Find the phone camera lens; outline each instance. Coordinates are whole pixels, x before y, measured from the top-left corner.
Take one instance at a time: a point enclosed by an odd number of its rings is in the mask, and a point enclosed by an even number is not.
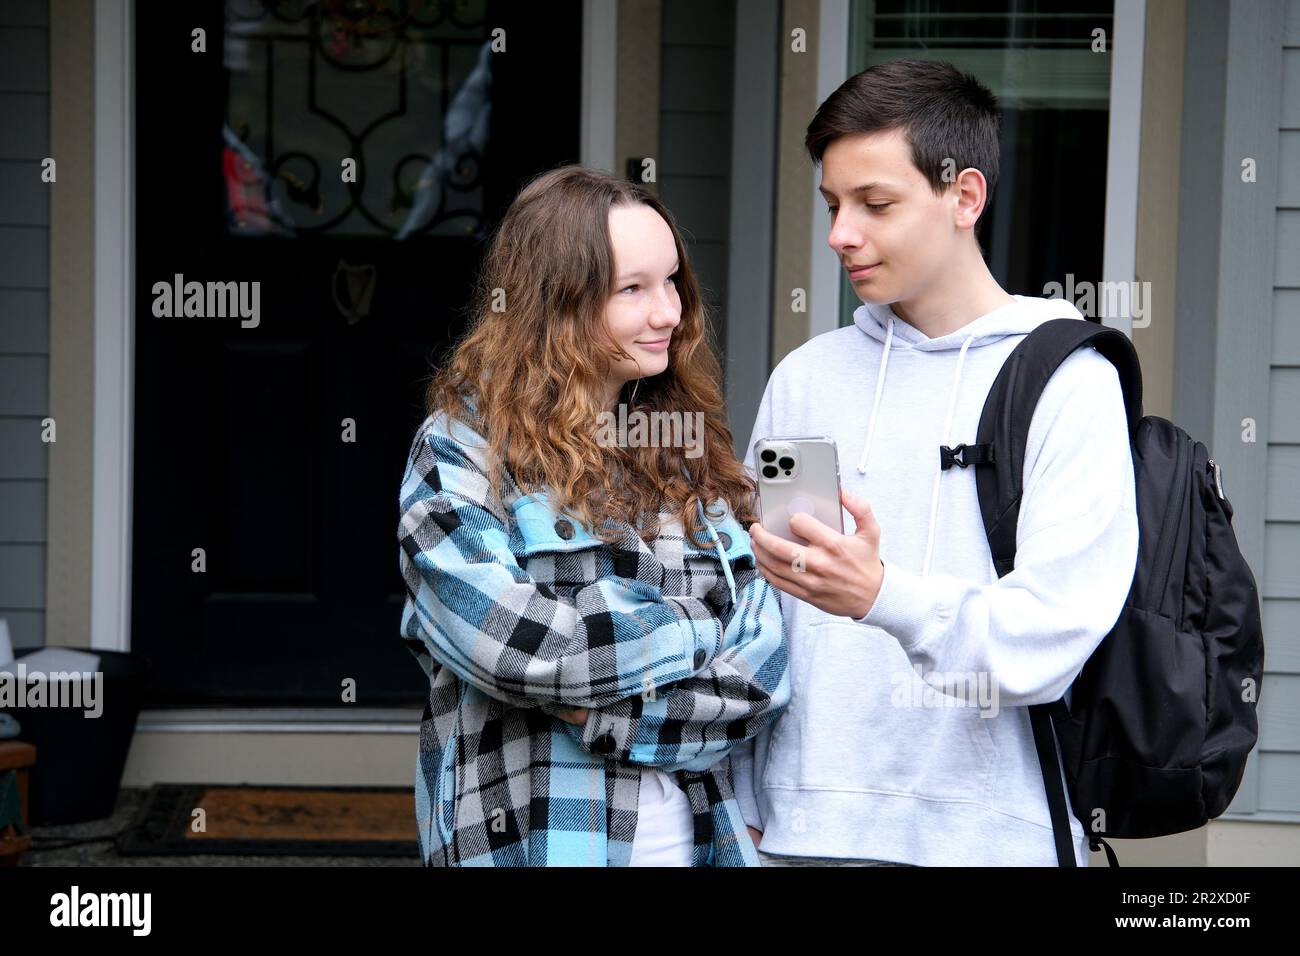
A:
[[[770,463],[776,460],[776,452],[770,449],[766,449],[762,451],[761,456],[762,461]]]
[[[795,464],[794,459],[788,456],[784,456],[779,460],[778,465],[784,470],[789,471],[793,469]]]
[[[765,478],[771,479],[777,477],[778,471],[776,467],[770,464],[763,466],[762,472]]]

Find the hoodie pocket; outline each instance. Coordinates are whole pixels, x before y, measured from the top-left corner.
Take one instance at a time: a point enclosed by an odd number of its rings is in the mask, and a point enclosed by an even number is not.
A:
[[[773,732],[762,786],[896,793],[934,799],[988,802],[991,794],[996,746],[980,707],[946,695],[926,685],[896,641],[882,630],[841,618],[828,617],[811,622],[801,636],[791,635],[790,659],[793,691],[790,705]]]

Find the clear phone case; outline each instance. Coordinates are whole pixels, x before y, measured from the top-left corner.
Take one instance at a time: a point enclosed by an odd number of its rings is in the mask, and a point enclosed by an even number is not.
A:
[[[809,543],[789,530],[790,515],[801,512],[810,514],[837,532],[843,533],[837,448],[833,439],[823,436],[809,437],[773,437],[760,440],[755,444],[755,469],[757,473],[762,527],[766,530],[799,545]],[[793,468],[784,467],[792,462]]]

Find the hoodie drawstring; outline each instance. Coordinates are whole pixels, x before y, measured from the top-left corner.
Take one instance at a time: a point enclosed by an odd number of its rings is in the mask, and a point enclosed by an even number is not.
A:
[[[888,318],[882,355],[867,433],[866,443],[858,465],[858,473],[865,474],[877,424],[894,331],[894,318],[891,313]],[[939,509],[943,470],[941,465],[937,465],[932,491],[927,537],[927,543],[921,576],[928,575],[932,557]],[[941,445],[947,445],[951,439],[951,432],[960,380],[966,354],[974,338],[973,334],[967,337],[961,347],[952,382],[947,413],[941,437]]]
[[[890,352],[894,330],[894,319],[891,313],[888,321],[881,363],[878,375],[876,388],[873,401],[865,447],[857,467],[860,474],[865,473],[870,451],[873,442]]]
[[[923,577],[929,574],[938,516],[943,472],[942,464],[936,466],[929,518],[926,552],[921,573]],[[947,446],[951,439],[951,432],[960,380],[965,357],[974,337],[969,335],[962,344],[953,377],[946,419],[941,436],[941,445]]]
[[[733,574],[727,557],[719,536],[712,524],[706,516],[701,502],[697,498],[697,509],[702,522],[708,530],[718,554],[731,595],[734,606],[738,599]]]

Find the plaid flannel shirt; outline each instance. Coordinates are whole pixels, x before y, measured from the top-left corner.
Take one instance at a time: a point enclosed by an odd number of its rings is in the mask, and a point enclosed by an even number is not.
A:
[[[443,413],[426,419],[413,441],[400,494],[400,564],[408,590],[401,623],[403,639],[431,680],[416,762],[416,802],[421,852],[426,865],[628,865],[635,829],[642,767],[659,767],[673,774],[693,810],[695,866],[760,866],[733,792],[728,754],[733,746],[760,733],[789,701],[788,650],[777,594],[757,571],[748,535],[728,509],[717,526],[705,520],[715,547],[703,549],[684,539],[679,519],[663,512],[660,535],[648,546],[626,522],[611,546],[550,508],[544,493],[523,496],[508,477],[504,495],[487,485],[487,444],[479,433]],[[554,712],[579,707],[591,709],[583,727],[560,720]]]

